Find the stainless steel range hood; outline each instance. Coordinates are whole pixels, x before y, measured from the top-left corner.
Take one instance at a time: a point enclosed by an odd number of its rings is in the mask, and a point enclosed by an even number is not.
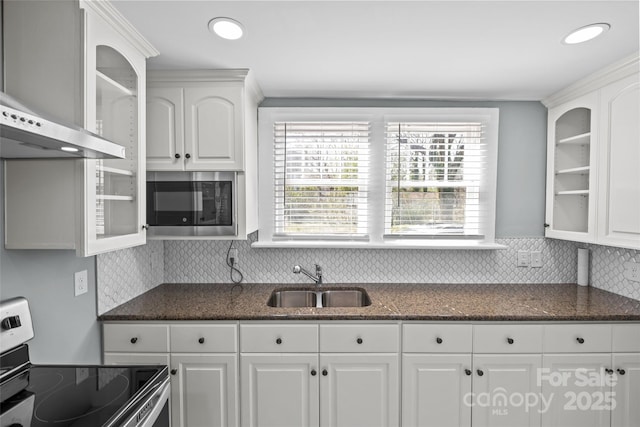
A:
[[[125,158],[125,148],[79,127],[67,125],[45,118],[29,109],[7,94],[0,92],[0,158],[10,159],[33,158],[54,158],[58,159],[67,158],[73,159],[82,158],[96,159],[101,158]]]

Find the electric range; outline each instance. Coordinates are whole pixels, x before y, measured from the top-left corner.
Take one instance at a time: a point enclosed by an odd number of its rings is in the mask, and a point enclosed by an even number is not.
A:
[[[0,303],[0,397],[0,427],[20,426],[27,427],[53,426],[64,427],[169,427],[168,399],[170,392],[167,366],[108,366],[86,365],[34,365],[30,363],[28,346],[24,342],[33,337],[33,329],[27,301],[22,297]]]

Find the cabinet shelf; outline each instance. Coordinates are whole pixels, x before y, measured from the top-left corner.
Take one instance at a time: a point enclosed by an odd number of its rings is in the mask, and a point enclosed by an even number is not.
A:
[[[122,169],[105,166],[100,166],[99,164],[96,168],[96,169],[103,172],[108,173],[119,175],[128,176],[133,176],[135,175],[133,171]]]
[[[590,166],[582,166],[584,167],[580,167],[563,169],[556,171],[556,175],[584,175],[588,174],[590,170]]]
[[[555,194],[558,195],[581,195],[585,196],[589,194],[589,190],[569,190],[565,191],[559,191]]]
[[[136,91],[129,89],[123,85],[100,71],[96,70],[97,84],[105,90],[112,89],[112,90],[128,96],[134,96]]]
[[[561,139],[557,141],[557,145],[563,144],[570,145],[568,144],[581,145],[588,145],[590,142],[591,132],[588,132],[581,134]]]
[[[96,195],[96,199],[100,200],[113,201],[133,201],[134,197],[130,196],[110,195]]]

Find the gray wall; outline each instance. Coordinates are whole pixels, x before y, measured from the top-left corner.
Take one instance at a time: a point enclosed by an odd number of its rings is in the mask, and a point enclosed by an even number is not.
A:
[[[260,106],[269,107],[456,107],[499,108],[499,134],[496,221],[496,237],[540,237],[544,235],[544,228],[546,152],[547,110],[539,101],[512,101],[508,102],[480,101],[435,101],[413,100],[355,100],[266,98]]]
[[[35,338],[29,342],[32,361],[36,363],[84,363],[95,364],[101,361],[100,327],[97,321],[95,257],[77,258],[74,251],[62,250],[4,250],[4,225],[0,231],[0,300],[23,295],[29,302],[34,322]],[[89,292],[78,297],[74,297],[74,272],[87,269],[89,281]],[[0,224],[4,224],[4,180],[0,184]],[[0,177],[4,177],[3,162],[0,162]],[[46,213],[42,220],[46,222]]]

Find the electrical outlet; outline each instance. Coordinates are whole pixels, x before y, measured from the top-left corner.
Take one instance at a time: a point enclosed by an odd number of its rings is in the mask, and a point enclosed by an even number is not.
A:
[[[541,268],[543,264],[542,261],[542,255],[541,251],[531,251],[530,255],[531,257],[531,267],[534,268]]]
[[[229,263],[233,266],[237,266],[239,263],[238,252],[237,248],[234,248],[232,247],[229,253]]]
[[[74,291],[76,297],[83,294],[88,292],[88,279],[87,270],[83,270],[75,273],[74,276]]]
[[[517,256],[517,266],[520,267],[529,267],[531,263],[530,253],[527,251],[518,251]]]
[[[633,261],[629,261],[624,263],[624,270],[623,274],[626,279],[636,282],[640,282],[640,264]]]

